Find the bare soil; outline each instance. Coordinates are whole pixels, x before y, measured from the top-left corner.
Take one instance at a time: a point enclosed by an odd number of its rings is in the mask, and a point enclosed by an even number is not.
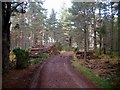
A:
[[[28,88],[29,85],[32,80],[32,78],[37,69],[40,65],[41,64],[37,64],[35,65],[34,65],[22,70],[11,70],[7,73],[4,73],[2,76],[2,88]]]

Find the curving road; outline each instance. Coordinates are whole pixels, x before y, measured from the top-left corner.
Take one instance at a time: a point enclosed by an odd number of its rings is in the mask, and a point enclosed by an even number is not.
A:
[[[70,64],[70,60],[72,56],[73,53],[71,52],[68,52],[58,55],[52,57],[41,65],[40,66],[34,76],[31,85],[30,83],[30,88],[97,88],[97,86],[96,86],[89,80],[83,76],[78,73]]]

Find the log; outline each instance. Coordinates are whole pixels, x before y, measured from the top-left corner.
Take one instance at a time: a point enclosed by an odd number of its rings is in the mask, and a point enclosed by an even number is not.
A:
[[[99,57],[93,54],[95,53],[93,51],[89,51],[85,54],[87,54],[87,59],[90,59],[88,60],[93,59],[99,59]],[[79,59],[84,59],[84,51],[80,51],[76,52],[76,57]]]
[[[29,56],[33,58],[38,57],[39,54],[42,53],[46,53],[50,55],[51,57],[51,55],[55,55],[60,54],[59,50],[57,49],[55,45],[40,45],[42,46],[38,45],[37,46],[33,46],[30,51],[30,55]]]

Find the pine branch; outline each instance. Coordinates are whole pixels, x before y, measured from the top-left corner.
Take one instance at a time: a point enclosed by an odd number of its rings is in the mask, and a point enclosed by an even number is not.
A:
[[[16,6],[12,7],[11,12],[12,12],[20,5],[24,3],[25,2],[20,2],[22,3],[18,3]]]

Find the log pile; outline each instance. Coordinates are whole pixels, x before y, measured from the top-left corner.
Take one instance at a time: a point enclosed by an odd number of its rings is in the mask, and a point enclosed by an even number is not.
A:
[[[50,56],[52,55],[56,55],[60,54],[60,53],[56,47],[55,45],[54,45],[50,47],[49,52],[48,52]]]
[[[86,51],[87,57],[85,58],[90,59],[99,59],[99,57],[95,55],[93,51],[88,51],[87,53]],[[84,59],[84,51],[80,51],[76,52],[76,57],[79,59]]]
[[[51,57],[51,55],[55,55],[59,54],[59,52],[55,45],[36,45],[38,46],[33,46],[30,51],[30,55],[29,56],[33,58],[39,57],[37,56],[42,53],[46,53],[50,55]]]

